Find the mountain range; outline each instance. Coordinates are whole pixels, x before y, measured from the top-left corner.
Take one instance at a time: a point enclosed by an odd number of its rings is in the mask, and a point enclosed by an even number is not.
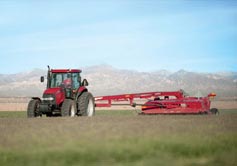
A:
[[[155,91],[173,91],[183,89],[191,95],[194,96],[204,96],[211,92],[216,92],[219,99],[232,98],[237,98],[237,72],[202,73],[193,72],[182,70],[171,72],[167,70],[162,70],[151,72],[141,72],[130,70],[126,70],[118,69],[108,65],[100,65],[82,68],[82,78],[86,78],[89,83],[88,89],[92,92],[94,96],[109,95],[115,94],[144,92]],[[46,75],[47,71],[42,69],[35,69],[31,71],[12,74],[0,74],[0,97],[20,97],[41,96],[46,86],[46,83],[40,83],[39,78]]]

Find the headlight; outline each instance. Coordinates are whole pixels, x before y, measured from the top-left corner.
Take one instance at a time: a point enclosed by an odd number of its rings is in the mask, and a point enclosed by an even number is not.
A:
[[[53,101],[55,99],[52,97],[44,97],[46,98],[42,98],[42,100],[47,101]]]
[[[55,100],[55,98],[53,94],[43,94],[43,96],[41,99],[43,100],[41,101],[50,102]]]

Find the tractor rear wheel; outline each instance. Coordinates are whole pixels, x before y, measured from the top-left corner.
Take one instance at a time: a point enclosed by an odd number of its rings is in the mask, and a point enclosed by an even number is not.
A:
[[[61,110],[61,116],[64,117],[68,116],[73,117],[75,116],[75,110],[74,101],[70,99],[65,99],[62,105]]]
[[[84,116],[93,116],[95,113],[95,109],[94,98],[92,94],[88,92],[83,92],[80,97],[79,97],[77,102],[78,106],[78,114]]]
[[[30,101],[27,108],[27,117],[30,118],[42,116],[39,111],[39,105],[40,101],[35,99],[34,99],[30,100]]]

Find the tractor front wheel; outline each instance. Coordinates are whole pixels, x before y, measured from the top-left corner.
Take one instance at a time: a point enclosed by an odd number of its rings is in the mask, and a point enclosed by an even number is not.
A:
[[[95,113],[95,109],[94,98],[92,94],[88,92],[83,92],[80,97],[79,97],[77,102],[78,106],[78,114],[84,116],[93,116]]]
[[[30,101],[27,108],[27,117],[30,118],[36,117],[40,117],[41,115],[39,111],[39,105],[40,101],[35,99],[34,99],[30,100]]]
[[[64,117],[68,116],[73,117],[75,116],[75,110],[74,101],[70,99],[65,99],[62,105],[61,110],[61,116]]]

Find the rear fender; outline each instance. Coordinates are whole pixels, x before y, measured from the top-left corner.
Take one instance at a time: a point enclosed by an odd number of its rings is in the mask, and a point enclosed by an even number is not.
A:
[[[30,99],[37,100],[41,101],[42,100],[38,97],[33,97]]]
[[[84,86],[82,86],[78,89],[76,97],[76,101],[77,101],[79,97],[80,97],[82,93],[87,92],[88,92],[88,89]]]

